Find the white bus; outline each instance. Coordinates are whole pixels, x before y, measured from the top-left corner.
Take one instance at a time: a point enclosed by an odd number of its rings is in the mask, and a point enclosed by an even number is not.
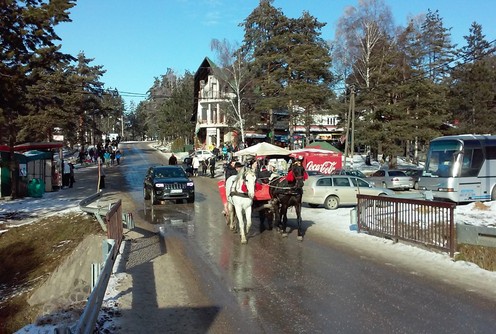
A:
[[[486,135],[466,135],[445,136],[433,139],[430,143],[425,166],[423,173],[419,180],[419,189],[432,191],[433,197],[437,199],[448,200],[455,202],[466,202],[496,200],[496,136]]]

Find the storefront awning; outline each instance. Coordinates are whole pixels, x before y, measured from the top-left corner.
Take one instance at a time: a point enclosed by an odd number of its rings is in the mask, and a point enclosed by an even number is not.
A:
[[[245,138],[246,138],[263,139],[267,137],[267,135],[266,134],[252,133],[245,133]]]

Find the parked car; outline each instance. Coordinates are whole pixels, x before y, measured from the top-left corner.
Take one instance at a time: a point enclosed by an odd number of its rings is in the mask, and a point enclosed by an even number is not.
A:
[[[408,190],[414,187],[414,183],[413,178],[409,176],[404,172],[400,170],[390,170],[382,169],[375,172],[370,176],[369,175],[368,180],[376,185],[384,188],[395,189],[399,189]]]
[[[182,166],[175,165],[158,166],[153,166],[149,168],[146,174],[143,185],[143,195],[145,200],[152,200],[153,205],[165,200],[174,200],[179,203],[186,199],[188,203],[193,203],[195,199],[195,189],[193,181],[188,176]]]
[[[361,172],[362,171],[351,169],[336,169],[331,172],[331,175],[347,175],[360,177],[365,179],[366,177],[366,175]]]
[[[418,183],[419,179],[422,175],[423,171],[423,169],[415,168],[411,168],[402,170],[403,171],[409,176],[413,178],[413,182],[414,184],[413,188],[417,190],[419,189]]]
[[[379,196],[389,196],[394,195],[394,191],[388,189],[376,187],[360,177],[344,175],[326,175],[324,176],[309,176],[304,185],[303,190],[302,202],[307,203],[312,207],[317,207],[322,204],[326,209],[330,210],[337,209],[339,206],[352,205],[357,205],[357,194],[361,194]]]
[[[190,155],[191,158],[195,156],[200,160],[198,161],[203,161],[211,158],[216,156],[213,153],[207,150],[197,150],[191,154]]]
[[[322,175],[326,175],[324,174],[319,171],[307,171],[308,176]]]

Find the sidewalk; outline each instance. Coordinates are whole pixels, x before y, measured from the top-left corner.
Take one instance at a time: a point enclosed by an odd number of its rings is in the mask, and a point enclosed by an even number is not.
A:
[[[97,166],[93,165],[82,167],[78,165],[74,172],[76,181],[71,189],[67,187],[50,192],[45,192],[41,198],[26,197],[13,200],[4,200],[0,201],[0,224],[3,223],[9,226],[17,226],[27,224],[44,217],[62,212],[79,210],[79,203],[84,199],[96,193],[97,193],[98,171]],[[102,196],[93,203],[89,205],[93,207],[107,207],[112,203],[117,201],[121,197],[119,193],[120,184],[118,166],[110,167],[105,169],[106,177],[106,188],[102,190]]]

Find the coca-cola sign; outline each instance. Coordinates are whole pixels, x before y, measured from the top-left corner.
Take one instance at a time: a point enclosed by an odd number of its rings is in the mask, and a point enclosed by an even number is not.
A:
[[[303,149],[293,153],[292,156],[297,157],[302,156],[304,160],[303,159],[303,164],[307,171],[315,171],[319,172],[323,174],[330,174],[336,169],[342,168],[342,154],[334,152],[325,153],[321,151],[319,152],[315,152],[308,150]]]
[[[341,168],[342,164],[342,157],[340,154],[332,153],[327,154],[319,153],[311,154],[313,153],[307,153],[304,157],[304,165],[307,171],[315,171],[319,172],[323,174],[330,174],[336,169]]]
[[[308,161],[306,165],[306,170],[309,171],[317,171],[323,174],[331,174],[332,171],[336,169],[336,166],[337,162],[335,161],[325,161],[321,163],[316,163],[313,161]]]

